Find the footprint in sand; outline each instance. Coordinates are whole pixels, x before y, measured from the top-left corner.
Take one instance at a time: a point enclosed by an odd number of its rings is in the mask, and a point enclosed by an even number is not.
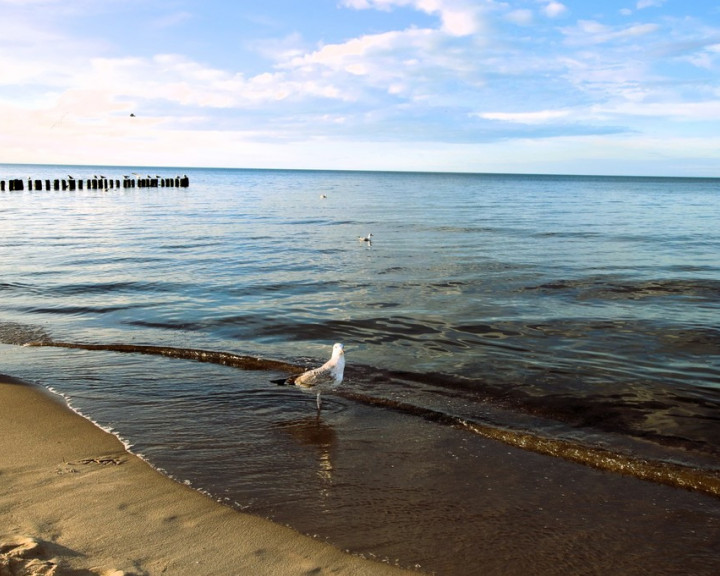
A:
[[[24,537],[15,537],[5,541],[0,542],[0,576],[11,576],[15,575],[30,576],[55,576],[58,567],[56,563],[51,560],[44,560],[45,552],[41,543],[32,538]]]
[[[63,570],[59,559],[52,557],[45,543],[34,538],[21,536],[15,536],[6,538],[0,537],[0,576],[59,576],[70,573],[75,574],[75,570]],[[113,569],[99,573],[88,571],[82,571],[82,574],[101,576],[133,576],[123,571]]]

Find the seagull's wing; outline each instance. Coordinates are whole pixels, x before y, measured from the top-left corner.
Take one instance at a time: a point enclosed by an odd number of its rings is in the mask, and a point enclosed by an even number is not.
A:
[[[344,364],[345,364],[342,345],[336,344],[334,348],[333,356],[326,363],[319,367],[285,379],[272,380],[272,382],[281,385],[295,385],[307,389],[318,388],[322,389],[329,386],[334,388],[342,382],[343,376]],[[334,349],[340,347],[338,351]]]
[[[332,368],[334,366],[326,364],[318,368],[306,372],[300,375],[295,379],[294,384],[301,387],[309,388],[335,383],[335,377]]]
[[[310,388],[334,382],[334,375],[332,370],[332,366],[329,362],[322,366],[305,372],[298,375],[293,375],[289,377],[273,380],[271,382],[281,385],[296,385],[305,388]]]

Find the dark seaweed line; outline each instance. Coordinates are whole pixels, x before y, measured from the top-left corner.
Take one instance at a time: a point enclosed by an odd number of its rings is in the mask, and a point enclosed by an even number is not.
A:
[[[57,347],[75,349],[110,351],[124,353],[134,353],[150,355],[159,355],[167,357],[219,364],[247,370],[276,370],[294,373],[302,372],[304,368],[300,366],[291,364],[285,362],[249,356],[243,356],[225,352],[159,346],[143,345],[109,344],[96,344],[44,341],[36,341],[23,344],[27,347]]]
[[[337,391],[338,395],[356,401],[422,417],[430,421],[460,428],[490,439],[502,442],[511,446],[562,459],[605,471],[632,476],[639,479],[700,492],[720,498],[720,473],[698,470],[694,468],[672,463],[638,458],[584,445],[566,440],[552,439],[527,432],[480,423],[435,410],[384,398],[374,398],[346,391]]]
[[[527,432],[480,423],[439,411],[385,398],[372,397],[340,389],[336,394],[344,398],[376,407],[381,407],[420,417],[432,422],[456,427],[511,446],[585,465],[597,469],[632,476],[636,478],[675,487],[701,492],[720,498],[720,473],[698,470],[694,468],[672,463],[638,458],[584,445],[566,440],[552,439]],[[32,347],[46,346],[90,350],[96,350],[154,355],[219,364],[247,370],[274,370],[298,373],[302,371],[303,367],[285,362],[223,352],[147,345],[101,344],[38,341],[23,344]]]

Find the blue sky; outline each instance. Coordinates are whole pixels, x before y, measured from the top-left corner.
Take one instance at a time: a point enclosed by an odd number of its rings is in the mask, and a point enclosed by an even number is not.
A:
[[[707,0],[607,0],[602,2],[543,0],[281,0],[246,1],[188,0],[0,0],[0,162],[487,172],[720,176],[720,2]]]

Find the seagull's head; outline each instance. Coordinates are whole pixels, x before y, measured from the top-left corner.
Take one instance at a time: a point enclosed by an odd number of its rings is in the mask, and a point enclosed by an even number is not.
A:
[[[333,348],[332,357],[335,358],[339,357],[344,355],[344,347],[342,343],[334,343]]]

